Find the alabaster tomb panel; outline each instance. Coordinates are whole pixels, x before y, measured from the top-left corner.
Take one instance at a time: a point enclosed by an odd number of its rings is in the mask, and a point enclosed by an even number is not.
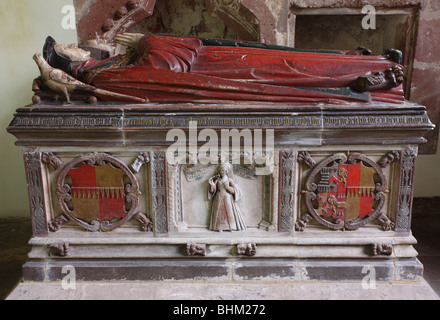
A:
[[[318,229],[329,230],[344,230],[355,231],[365,228],[371,228],[386,231],[394,230],[397,217],[401,167],[402,146],[389,149],[373,146],[366,149],[358,146],[354,146],[343,150],[336,150],[298,149],[297,156],[298,167],[296,177],[297,211],[295,215],[296,219],[296,231],[300,233]]]
[[[56,157],[59,167],[55,168],[52,163],[42,162],[42,170],[44,183],[49,191],[45,193],[47,203],[46,214],[47,221],[51,224],[54,220],[62,215],[66,216],[65,208],[63,208],[62,193],[62,186],[67,184],[70,189],[66,192],[70,199],[64,203],[76,218],[88,224],[95,220],[101,221],[106,220],[115,221],[124,217],[127,212],[142,213],[149,217],[150,212],[149,204],[149,177],[149,164],[136,165],[138,172],[132,168],[141,153],[145,153],[145,150],[113,151],[95,149],[83,149],[75,151],[60,149],[40,150],[43,158],[49,155]],[[127,185],[136,184],[139,195],[135,205],[127,198]],[[69,219],[58,231],[79,230],[86,231],[85,227]],[[132,228],[139,230],[139,225],[135,219],[129,219],[113,230]],[[102,154],[117,160],[110,163],[106,158],[101,164],[99,158]],[[123,166],[133,174],[132,182],[121,169]],[[119,207],[120,213],[115,213],[111,206]],[[75,171],[79,173],[75,175],[75,182],[72,177]],[[96,156],[98,160],[89,160]],[[105,212],[114,212],[108,216]],[[88,230],[92,231],[103,231],[101,230]],[[125,196],[125,201],[121,199]]]
[[[180,182],[181,194],[181,215],[184,223],[187,227],[189,231],[193,230],[206,231],[218,231],[214,225],[214,221],[217,214],[216,210],[223,210],[224,207],[229,208],[232,204],[232,212],[226,210],[225,214],[233,215],[240,214],[244,226],[232,231],[245,231],[249,229],[256,229],[260,227],[262,221],[267,214],[267,210],[270,210],[270,190],[268,190],[268,180],[266,176],[260,176],[249,179],[241,177],[236,173],[232,172],[228,175],[235,185],[236,193],[236,197],[231,197],[232,203],[228,203],[230,196],[226,193],[229,191],[217,190],[216,195],[209,191],[211,186],[210,179],[218,180],[218,166],[212,166],[212,175],[208,174],[195,181],[189,181],[185,173],[185,167],[182,165]],[[225,202],[221,203],[216,199],[222,192],[225,192]],[[234,217],[233,220],[240,220],[240,217]],[[235,206],[239,213],[235,213]]]
[[[402,177],[414,170],[403,171],[401,163],[407,163],[402,158],[407,150],[417,153],[416,147],[392,146],[386,149],[379,146],[362,147],[350,146],[340,150],[327,147],[294,148],[275,152],[274,169],[272,175],[257,175],[246,166],[228,164],[190,167],[186,165],[168,166],[167,177],[155,177],[167,181],[166,191],[167,215],[162,217],[168,221],[161,232],[188,232],[239,231],[241,235],[251,232],[277,231],[288,234],[295,233],[299,236],[310,230],[358,230],[362,228],[370,228],[387,231],[393,231],[398,219],[399,207],[406,198],[402,196],[402,190],[413,189],[411,175],[406,183]],[[87,150],[41,149],[42,160],[43,185],[46,191],[46,220],[51,223],[69,210],[77,220],[69,218],[62,229],[69,228],[92,231],[141,230],[138,219],[133,219],[137,213],[142,213],[149,222],[155,221],[152,196],[152,164],[148,158],[153,153],[144,150],[130,149],[125,151]],[[97,229],[92,225],[94,220],[102,222],[107,220],[114,224],[114,228],[109,229],[105,226]],[[134,202],[127,200],[116,205],[110,202],[121,197],[130,197],[131,193],[137,196]],[[114,209],[109,209],[110,217],[106,211],[109,206],[122,206],[122,212],[114,213]],[[72,176],[85,168],[90,169],[80,173],[82,181],[76,177],[74,182]],[[137,186],[130,193],[127,186]],[[123,220],[125,214],[131,215],[129,219]],[[91,177],[96,186],[89,185]],[[63,185],[68,185],[68,190],[63,190]],[[84,185],[78,187],[78,180]],[[142,154],[147,155],[147,159],[142,158]],[[115,223],[122,219],[120,224]]]

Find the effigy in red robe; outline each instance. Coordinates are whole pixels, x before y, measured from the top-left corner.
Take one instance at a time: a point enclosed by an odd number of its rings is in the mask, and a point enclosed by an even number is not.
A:
[[[402,67],[384,56],[355,55],[328,51],[310,52],[275,46],[268,48],[250,45],[243,46],[225,45],[212,45],[211,41],[195,38],[153,35],[146,35],[139,41],[139,53],[135,56],[129,54],[118,56],[102,61],[90,60],[76,69],[74,75],[83,81],[102,89],[146,99],[151,102],[161,103],[170,102],[198,102],[241,101],[297,103],[334,103],[367,102],[376,101],[394,103],[401,103],[404,99],[402,86],[403,74]]]

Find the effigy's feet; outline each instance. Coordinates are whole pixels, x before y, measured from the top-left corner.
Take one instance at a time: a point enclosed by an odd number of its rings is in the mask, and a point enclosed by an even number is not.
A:
[[[404,73],[401,67],[397,65],[393,67],[382,72],[379,72],[359,77],[354,84],[353,89],[359,92],[369,92],[379,90],[384,90],[393,88],[399,86],[404,80]]]
[[[403,60],[403,55],[402,51],[395,49],[388,49],[387,51],[386,49],[385,55],[388,59],[398,64],[402,64]]]
[[[403,68],[397,65],[385,71],[385,73],[386,77],[393,87],[396,87],[403,83],[404,79],[404,73]]]

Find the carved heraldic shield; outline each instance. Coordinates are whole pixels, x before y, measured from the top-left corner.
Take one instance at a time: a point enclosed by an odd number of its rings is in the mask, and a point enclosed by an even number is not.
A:
[[[70,220],[90,231],[110,231],[116,229],[132,218],[136,211],[140,193],[138,181],[125,164],[110,155],[104,154],[90,154],[74,160],[67,165],[62,172],[58,182],[58,199],[61,207]],[[127,179],[128,183],[124,182]]]
[[[321,224],[331,229],[338,230],[344,229],[351,230],[355,230],[365,225],[378,218],[385,203],[385,196],[384,191],[387,184],[386,178],[381,169],[373,160],[361,154],[353,154],[348,157],[343,154],[336,154],[326,159],[314,168],[307,181],[306,186],[306,204],[310,214]]]

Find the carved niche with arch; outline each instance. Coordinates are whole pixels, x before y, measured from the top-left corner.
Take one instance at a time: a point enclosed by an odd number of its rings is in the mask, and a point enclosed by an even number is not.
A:
[[[78,39],[80,43],[98,38],[105,39],[111,43],[117,34],[125,32],[156,33],[172,33],[176,35],[188,36],[213,37],[221,38],[234,37],[239,40],[258,41],[276,45],[276,28],[277,20],[273,13],[264,0],[171,0],[74,0],[77,20]],[[176,31],[165,22],[178,16],[184,16],[189,13],[194,19],[184,19],[189,26],[195,20],[201,22],[189,29],[186,33],[181,31],[186,29],[182,28]],[[211,30],[215,28],[222,28],[218,26],[223,26],[223,30]]]

